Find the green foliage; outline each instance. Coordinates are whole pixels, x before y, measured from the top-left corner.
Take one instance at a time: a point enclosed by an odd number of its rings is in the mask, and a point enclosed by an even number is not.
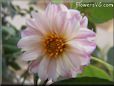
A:
[[[38,74],[34,74],[34,84],[37,85],[37,84],[38,78],[39,80]]]
[[[78,7],[77,9],[79,10],[86,15],[89,19],[91,21],[94,23],[103,23],[113,18],[114,18],[113,13],[113,7]]]
[[[6,33],[14,36],[16,34],[16,30],[15,32],[14,28],[3,26],[2,27],[2,28],[5,34]]]
[[[107,56],[108,58],[107,59],[108,63],[112,64],[114,67],[114,45],[113,47],[109,49]]]
[[[63,2],[63,0],[52,0],[52,3],[57,4],[59,4]]]
[[[81,74],[80,73],[78,77],[95,77],[109,80],[113,80],[112,79],[106,72],[99,68],[95,66],[91,65],[90,65],[86,67],[85,66],[83,72]]]
[[[96,47],[96,48],[92,54],[93,57],[101,57],[102,56],[100,48],[97,46]]]
[[[88,8],[86,11],[87,14],[86,14],[91,21],[95,23],[104,23],[104,22],[109,20],[113,18],[113,7],[109,8],[111,7],[103,8],[105,7],[96,7],[92,8]]]
[[[5,20],[7,16],[13,17],[18,14],[19,15],[23,16],[27,14],[30,14],[34,9],[34,8],[30,6],[28,10],[26,9],[22,9],[18,6],[14,6],[11,2],[11,0],[2,0],[0,3],[2,3],[3,11],[2,9],[2,31],[0,28],[0,33],[2,33],[2,45],[3,43],[2,50],[2,57],[3,55],[2,62],[2,72],[3,82],[9,83],[13,83],[13,80],[16,80],[15,73],[16,71],[21,69],[19,65],[16,61],[18,58],[21,52],[19,48],[17,48],[17,42],[19,41],[20,37],[20,32],[13,26],[7,21]],[[53,85],[58,84],[66,84],[70,85],[75,84],[99,84],[101,83],[108,84],[106,83],[111,84],[113,79],[114,69],[113,71],[113,66],[111,65],[110,64],[114,64],[113,59],[114,54],[113,53],[114,47],[110,49],[107,56],[108,56],[108,60],[109,64],[108,63],[100,59],[101,55],[101,51],[100,48],[97,47],[95,51],[93,52],[92,56],[94,56],[91,61],[91,65],[84,67],[83,71],[82,73],[78,75],[78,78],[74,78],[60,81],[54,83]],[[69,2],[72,9],[77,9],[81,11],[81,13],[83,13],[87,16],[89,20],[88,24],[88,28],[91,29],[96,32],[96,27],[95,23],[102,23],[107,21],[113,18],[113,8],[111,7],[90,7],[91,8],[83,7],[77,7],[75,2],[80,0],[70,0],[73,2]],[[23,85],[25,80],[29,75],[28,70],[28,68],[26,72],[25,70],[23,74],[22,72],[22,75],[20,79],[23,78],[24,78],[23,83]],[[57,3],[55,4],[63,3],[64,0],[52,0],[52,3]],[[37,83],[38,77],[37,75],[34,75],[34,82]],[[31,1],[30,4],[36,4],[37,0],[29,0]],[[3,10],[5,9],[7,9],[7,11]],[[14,68],[13,69],[13,70],[10,69]],[[21,27],[24,28],[26,27]]]
[[[17,36],[16,31],[14,28],[6,27],[4,28],[3,26],[2,30],[3,28],[2,32],[3,30],[2,34],[3,32],[3,38],[2,36],[3,44],[3,57],[4,57],[6,61],[8,66],[10,66],[16,70],[19,70],[20,69],[19,65],[15,62],[15,60],[17,57],[18,53],[20,49],[17,48],[17,43],[19,39],[19,34],[17,37],[16,34]]]
[[[96,27],[94,23],[89,20],[88,23],[88,28],[94,31],[95,33],[96,31]]]
[[[92,57],[92,61],[94,61],[96,63],[92,65],[94,65],[98,67],[99,67],[106,72],[107,72],[108,75],[109,73],[111,80],[112,78],[114,82],[114,77],[113,76],[114,70],[113,66],[108,63],[107,62],[100,59],[101,58]]]
[[[105,79],[98,78],[94,77],[80,77],[78,78],[73,78],[64,80],[58,81],[52,84],[53,86],[56,85],[92,85],[95,84],[93,85],[106,84],[112,84],[114,83]],[[50,84],[50,86],[51,86],[51,85]]]
[[[113,13],[113,9],[114,11],[113,6],[114,4],[110,2],[114,2],[112,1],[106,1],[102,0],[104,1],[99,0],[101,1],[97,0],[84,0],[80,1],[76,0],[73,0],[71,3],[71,8],[80,10],[82,14],[83,13],[89,18],[89,22],[90,20],[93,24],[96,23],[103,23],[109,20],[114,18]],[[110,4],[110,7],[104,7],[104,3],[106,6],[106,4]],[[77,1],[78,2],[80,2],[80,6],[79,3],[77,5]],[[88,6],[86,6],[88,4],[90,5]],[[89,4],[94,4],[92,5]]]
[[[29,4],[36,4],[37,0],[30,0]]]

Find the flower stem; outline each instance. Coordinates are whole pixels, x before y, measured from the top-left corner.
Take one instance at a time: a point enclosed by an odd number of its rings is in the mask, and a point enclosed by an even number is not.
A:
[[[38,77],[37,74],[34,74],[34,86],[37,86]]]
[[[21,78],[24,78],[22,82],[22,85],[24,85],[24,83],[29,74],[28,73],[28,67],[27,70],[25,70],[23,74],[22,73]]]
[[[42,86],[46,86],[46,85],[48,81],[48,80],[49,79],[45,80],[43,84],[42,85]]]
[[[95,57],[92,57],[93,60],[98,62],[104,65],[109,71],[111,76],[113,76],[113,70],[114,72],[113,67],[113,66],[109,64],[102,60]]]

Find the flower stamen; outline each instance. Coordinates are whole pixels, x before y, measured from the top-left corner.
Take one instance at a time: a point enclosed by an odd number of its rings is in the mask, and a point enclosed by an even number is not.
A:
[[[55,57],[53,58],[60,56],[58,55],[62,55],[62,54],[65,50],[66,46],[65,42],[65,38],[63,36],[59,36],[55,34],[51,34],[47,35],[45,39],[43,45],[44,43],[44,48],[46,51],[45,50],[46,55],[48,55],[50,57]]]

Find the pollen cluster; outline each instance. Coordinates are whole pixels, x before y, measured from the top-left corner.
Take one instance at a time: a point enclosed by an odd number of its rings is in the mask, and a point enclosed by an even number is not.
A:
[[[66,46],[65,42],[65,38],[63,36],[59,36],[55,34],[52,34],[48,35],[44,41],[44,46],[46,54],[50,57],[53,57],[54,58],[62,54],[65,50]]]

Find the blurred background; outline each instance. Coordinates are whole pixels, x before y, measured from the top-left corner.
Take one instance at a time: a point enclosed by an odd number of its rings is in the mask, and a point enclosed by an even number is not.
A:
[[[66,2],[66,0],[2,0],[4,1],[0,1],[1,10],[0,11],[1,19],[0,17],[1,25],[2,25],[0,29],[0,39],[1,37],[0,44],[0,53],[1,57],[0,58],[0,62],[2,67],[0,67],[0,82],[2,79],[2,83],[11,84],[17,83],[18,84],[32,84],[33,82],[33,75],[30,75],[27,70],[27,63],[24,62],[20,60],[20,53],[21,55],[20,49],[17,48],[17,43],[20,38],[20,31],[26,28],[26,19],[30,18],[31,16],[31,12],[34,11],[44,11],[49,2],[51,1],[54,3],[61,3],[65,4],[68,8],[74,8],[76,7],[74,3],[74,2]],[[78,77],[84,76],[95,77],[105,78],[110,80],[113,80],[113,76],[114,71],[111,71],[114,69],[110,69],[114,66],[114,54],[113,35],[113,31],[114,19],[112,18],[110,18],[105,21],[98,23],[99,22],[89,21],[88,27],[96,32],[97,37],[96,38],[97,47],[95,51],[93,52],[92,56],[100,60],[97,61],[93,60],[92,59],[91,64],[95,65],[96,68],[100,68],[98,69],[94,70],[96,71],[97,70],[98,74],[97,73],[95,75],[94,71],[92,74],[87,74],[86,71],[89,71],[89,69],[85,69],[85,72],[85,73]],[[86,12],[85,11],[78,9],[82,12],[85,12],[85,16],[86,14]],[[91,69],[95,67],[89,67]],[[109,79],[110,75],[112,78],[110,79]],[[113,13],[114,13],[112,9],[111,11]],[[109,16],[111,15],[103,14]],[[101,75],[98,73],[102,73]],[[72,3],[72,7],[71,6]],[[98,15],[97,17],[99,17]]]

